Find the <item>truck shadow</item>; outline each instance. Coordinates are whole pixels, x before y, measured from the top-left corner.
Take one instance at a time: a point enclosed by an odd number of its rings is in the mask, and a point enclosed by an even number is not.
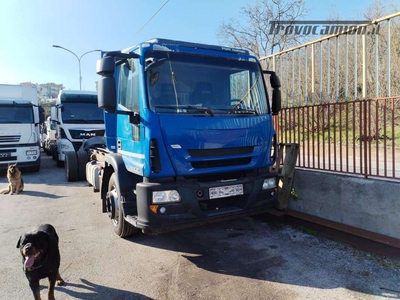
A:
[[[289,226],[278,226],[261,221],[254,218],[245,218],[165,234],[157,236],[138,236],[130,238],[132,242],[147,246],[179,252],[186,262],[180,262],[185,266],[194,265],[198,268],[214,273],[307,287],[322,289],[331,289],[342,288],[365,294],[380,295],[385,293],[384,289],[388,289],[395,293],[396,298],[400,297],[398,286],[400,275],[394,268],[387,268],[374,262],[367,253],[355,250],[348,246],[336,243],[330,240],[298,231]],[[383,288],[382,278],[391,279],[386,281]]]
[[[56,199],[65,198],[65,196],[62,196],[49,193],[38,191],[28,191],[24,190],[22,193],[27,196],[36,197],[48,198],[52,199]]]
[[[130,300],[153,300],[153,299],[143,295],[134,292],[116,289],[108,287],[95,284],[89,281],[84,279],[80,279],[83,284],[67,282],[65,286],[56,287],[56,289],[68,295],[72,298],[76,299],[97,300],[109,299]],[[75,290],[73,291],[67,288],[72,286]],[[83,291],[75,291],[80,288]]]

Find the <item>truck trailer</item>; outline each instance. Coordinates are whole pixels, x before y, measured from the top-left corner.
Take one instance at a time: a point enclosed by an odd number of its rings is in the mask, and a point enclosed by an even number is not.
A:
[[[121,51],[111,51],[103,54],[96,67],[97,73],[102,76],[98,83],[98,106],[105,111],[105,137],[84,141],[80,151],[87,154],[86,179],[95,191],[100,191],[103,213],[107,213],[116,234],[125,237],[141,231],[146,234],[155,234],[245,216],[263,213],[277,205],[278,175],[274,166],[277,155],[277,139],[273,124],[273,117],[280,111],[280,81],[273,71],[263,71],[258,59],[245,50],[227,47],[163,39],[152,39]],[[266,79],[271,82],[272,98],[267,97]]]
[[[40,125],[44,120],[44,111],[39,105],[37,90],[35,86],[14,85],[0,84],[0,169],[6,169],[10,163],[17,163],[20,168],[28,169],[35,172],[40,170],[41,163],[40,140]]]

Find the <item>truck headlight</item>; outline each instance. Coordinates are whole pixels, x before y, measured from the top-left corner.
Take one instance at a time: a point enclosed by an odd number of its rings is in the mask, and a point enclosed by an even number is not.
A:
[[[35,150],[29,150],[27,151],[26,152],[26,156],[31,156],[38,155],[37,151]]]
[[[265,179],[262,186],[262,190],[266,190],[275,188],[276,186],[276,178],[267,178],[269,179]]]
[[[179,193],[175,190],[168,190],[164,191],[153,191],[152,196],[152,203],[155,204],[169,203],[180,202],[181,200]]]
[[[69,149],[70,149],[70,145],[66,144],[61,144],[61,150],[65,151]]]

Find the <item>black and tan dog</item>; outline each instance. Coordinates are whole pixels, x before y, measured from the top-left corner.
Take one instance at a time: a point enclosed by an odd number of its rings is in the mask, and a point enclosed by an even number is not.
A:
[[[9,164],[7,170],[8,188],[7,188],[0,190],[0,194],[8,194],[13,195],[14,193],[17,194],[22,191],[23,191],[24,187],[24,183],[23,181],[21,172],[18,167],[17,163],[13,164]]]
[[[41,300],[39,281],[44,278],[48,278],[48,300],[54,300],[54,290],[55,284],[62,285],[64,282],[59,273],[60,261],[60,255],[58,243],[59,241],[58,236],[53,226],[49,224],[43,224],[22,235],[18,241],[17,246],[20,250],[22,257],[23,269],[27,278],[35,300]]]

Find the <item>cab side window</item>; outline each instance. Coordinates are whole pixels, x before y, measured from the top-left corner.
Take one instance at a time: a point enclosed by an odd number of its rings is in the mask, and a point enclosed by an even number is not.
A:
[[[138,72],[139,68],[139,63],[138,59],[128,59],[127,63],[122,64],[119,76],[119,104],[123,106],[132,111],[139,112],[139,76]]]

